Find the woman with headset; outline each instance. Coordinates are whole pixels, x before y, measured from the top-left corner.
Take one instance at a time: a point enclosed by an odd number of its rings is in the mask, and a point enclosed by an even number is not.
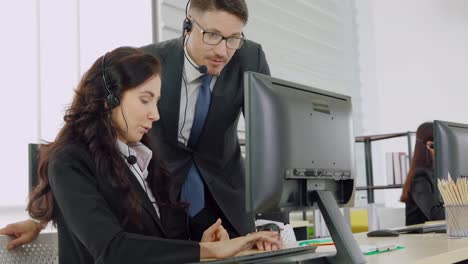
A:
[[[427,221],[441,220],[445,219],[444,209],[440,199],[438,196],[437,185],[433,176],[434,151],[433,142],[433,122],[427,122],[420,125],[417,130],[415,148],[408,175],[403,187],[402,195],[400,200],[406,203],[406,225],[411,225],[423,223]]]
[[[158,60],[136,48],[123,47],[114,50],[99,58],[85,74],[79,84],[74,98],[64,117],[65,123],[53,143],[42,146],[39,164],[39,185],[30,196],[28,208],[30,216],[44,223],[51,221],[58,226],[59,263],[174,263],[197,262],[202,258],[224,258],[229,257],[261,241],[272,244],[274,249],[281,246],[276,232],[258,232],[250,235],[229,240],[219,220],[204,232],[201,242],[189,240],[187,233],[187,217],[185,211],[187,205],[177,202],[177,194],[173,191],[177,183],[163,167],[156,150],[146,134],[154,122],[160,119],[157,106],[161,90],[161,67]]]

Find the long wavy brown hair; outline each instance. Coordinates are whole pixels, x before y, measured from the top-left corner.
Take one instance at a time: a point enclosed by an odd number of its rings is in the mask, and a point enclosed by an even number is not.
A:
[[[116,144],[117,136],[116,128],[112,125],[108,103],[106,99],[109,94],[104,85],[103,74],[108,88],[112,93],[120,98],[127,90],[133,89],[153,77],[161,74],[161,66],[159,61],[154,57],[137,48],[127,47],[120,47],[97,59],[92,66],[83,76],[78,86],[73,100],[64,117],[64,125],[53,142],[41,146],[38,172],[39,176],[38,184],[30,195],[27,209],[31,217],[43,221],[53,221],[56,225],[56,212],[54,208],[54,202],[48,179],[48,165],[54,158],[55,154],[69,144],[78,142],[85,145],[94,159],[98,175],[112,175],[110,183],[122,193],[122,205],[128,213],[128,218],[123,221],[140,225],[141,209],[138,202],[136,192],[132,187],[126,168],[127,167]],[[152,160],[148,168],[149,173],[147,179],[151,190],[155,196],[158,204],[179,206],[176,200],[173,181],[159,159],[157,150],[146,134],[141,141],[153,151]]]
[[[433,169],[433,161],[428,149],[427,150],[426,143],[429,141],[433,141],[433,122],[427,122],[420,125],[417,130],[416,135],[416,140],[413,157],[412,159],[407,177],[403,187],[402,194],[400,200],[402,202],[410,202],[410,192],[412,184],[413,179],[415,174],[415,170],[423,168],[431,170]]]

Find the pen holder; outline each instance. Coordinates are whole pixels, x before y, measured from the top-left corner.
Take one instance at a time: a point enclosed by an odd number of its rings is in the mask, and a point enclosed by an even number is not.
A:
[[[468,204],[459,205],[445,205],[445,211],[447,230],[447,236],[453,238],[464,237],[468,237],[468,221],[466,221],[468,214]]]

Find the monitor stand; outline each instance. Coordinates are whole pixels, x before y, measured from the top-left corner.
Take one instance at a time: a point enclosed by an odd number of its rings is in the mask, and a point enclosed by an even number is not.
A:
[[[310,201],[317,202],[319,207],[335,245],[337,251],[336,255],[328,257],[327,258],[328,263],[334,264],[339,263],[356,263],[354,264],[367,263],[357,243],[352,234],[349,226],[346,222],[338,207],[335,199],[330,191],[319,191],[315,190],[309,192]]]

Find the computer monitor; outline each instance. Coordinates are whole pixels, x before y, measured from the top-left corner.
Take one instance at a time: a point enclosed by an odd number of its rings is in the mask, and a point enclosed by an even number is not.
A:
[[[246,153],[246,192],[247,210],[257,213],[311,209],[315,206],[310,196],[312,190],[330,190],[340,206],[351,206],[354,201],[354,173],[352,119],[351,97],[255,73],[246,73],[245,84]]]
[[[449,172],[453,180],[459,177],[468,177],[468,125],[464,124],[454,123],[445,121],[435,120],[434,123],[434,134],[435,166],[435,177],[439,179],[446,179]]]
[[[352,119],[352,106],[350,97],[282,80],[256,73],[246,72],[244,78],[246,133],[246,206],[248,211],[257,213],[262,212],[270,213],[280,210],[302,210],[319,207],[337,250],[336,255],[328,259],[328,263],[365,263],[365,260],[352,234],[349,226],[340,212],[338,206],[351,205],[354,199],[354,173]]]

